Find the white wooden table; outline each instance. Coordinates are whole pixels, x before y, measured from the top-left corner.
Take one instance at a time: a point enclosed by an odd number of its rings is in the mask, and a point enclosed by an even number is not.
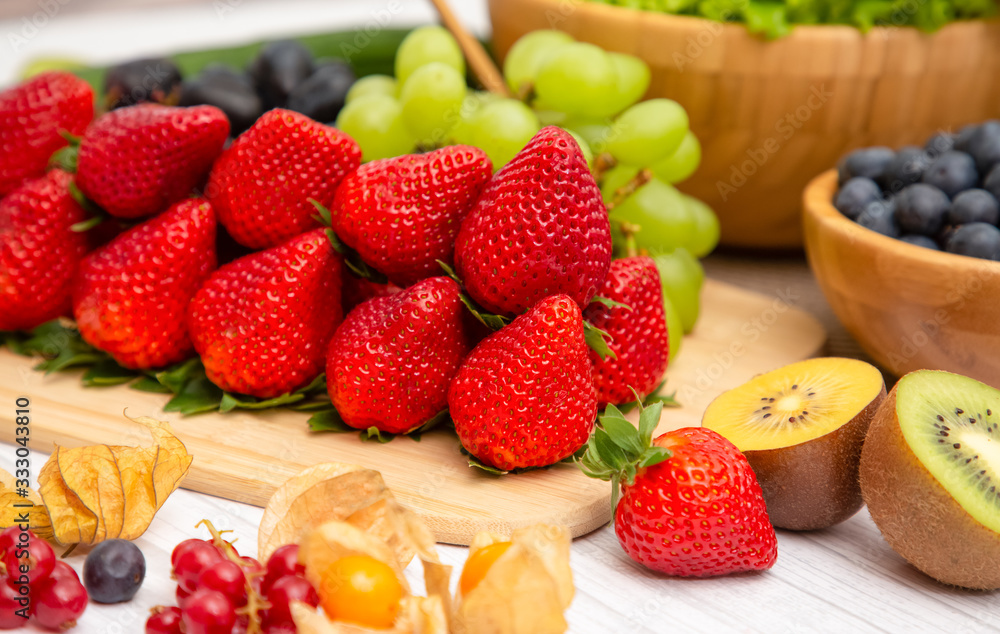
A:
[[[779,560],[767,573],[703,580],[663,578],[636,566],[623,554],[611,529],[604,528],[573,542],[572,564],[577,593],[568,615],[573,634],[692,632],[945,632],[956,634],[1000,631],[1000,597],[995,593],[972,593],[940,586],[905,563],[886,544],[864,510],[849,521],[828,530],[811,533],[779,532]],[[372,23],[379,12],[390,11],[392,28],[428,22],[434,16],[424,0],[284,0],[280,3],[255,0],[206,0],[181,6],[125,10],[113,14],[68,12],[49,18],[23,43],[24,19],[0,20],[0,87],[10,83],[27,60],[39,56],[67,55],[92,63],[107,63],[130,58],[302,33],[351,28]],[[208,518],[219,528],[233,529],[242,553],[255,554],[260,509],[180,489],[166,503],[145,535],[136,541],[147,558],[147,579],[133,602],[115,606],[90,605],[75,631],[84,634],[141,633],[150,606],[174,603],[174,584],[169,577],[169,554],[175,543],[192,536],[204,536],[193,528],[200,519]],[[456,0],[452,4],[474,31],[488,32],[484,0]],[[440,546],[444,561],[459,567],[466,556],[464,547]],[[0,444],[0,466],[11,471],[15,455],[13,446]],[[33,470],[36,474],[51,447],[33,447]],[[416,591],[423,587],[416,566],[407,571]],[[80,570],[83,557],[70,557],[69,563]]]

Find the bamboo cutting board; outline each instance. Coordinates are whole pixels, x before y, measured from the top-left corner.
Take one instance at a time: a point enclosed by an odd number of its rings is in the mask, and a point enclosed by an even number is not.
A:
[[[465,545],[481,529],[506,534],[515,528],[540,522],[566,524],[577,537],[610,521],[610,484],[585,478],[574,465],[561,464],[549,469],[499,477],[468,467],[454,435],[443,430],[426,433],[420,443],[403,437],[386,444],[361,441],[357,434],[309,433],[306,414],[283,410],[258,413],[236,411],[187,417],[161,411],[167,396],[134,391],[125,386],[83,389],[77,372],[46,376],[31,369],[35,361],[0,350],[0,441],[13,442],[15,399],[26,395],[31,401],[31,450],[49,453],[54,443],[69,447],[90,444],[147,444],[146,431],[123,418],[122,413],[168,420],[195,458],[183,488],[263,506],[277,486],[308,465],[330,461],[357,463],[379,470],[400,501],[422,514],[441,542]],[[668,372],[667,391],[675,390],[683,408],[665,410],[658,431],[699,424],[704,408],[717,395],[757,374],[817,354],[825,341],[824,330],[812,316],[790,305],[780,294],[769,298],[709,279],[703,291],[702,319]],[[42,463],[34,460],[31,471],[36,475]]]

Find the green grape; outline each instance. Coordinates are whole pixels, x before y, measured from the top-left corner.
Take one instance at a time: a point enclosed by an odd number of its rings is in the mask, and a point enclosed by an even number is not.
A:
[[[400,95],[400,101],[403,111],[403,118],[409,130],[422,146],[433,147],[442,144],[447,137],[449,130],[459,121],[467,90],[464,78],[454,68],[439,62],[432,62],[414,71],[403,85]]]
[[[614,113],[618,79],[615,66],[607,53],[595,45],[582,43],[570,43],[562,46],[552,53],[538,69],[535,86],[539,106],[564,112],[568,114],[595,117],[609,116]]]
[[[664,294],[669,297],[680,318],[682,329],[685,334],[690,333],[696,324],[700,310],[700,294],[704,279],[704,272],[699,261],[683,248],[679,248],[674,251],[653,256],[659,273]]]
[[[543,127],[553,125],[562,127],[564,122],[567,118],[567,114],[553,110],[540,109],[536,103],[534,108],[536,115]]]
[[[341,110],[335,126],[354,138],[361,148],[364,162],[403,155],[413,152],[416,146],[416,141],[405,125],[402,116],[402,107],[394,98],[384,95],[364,95],[353,100]]]
[[[532,110],[522,102],[515,99],[503,99],[483,105],[468,121],[467,126],[471,134],[471,144],[484,150],[492,161],[494,170],[498,170],[509,162],[531,139],[541,128],[538,118]]]
[[[502,99],[502,97],[494,93],[479,91],[470,91],[467,95],[462,104],[458,120],[449,132],[448,141],[455,144],[475,145],[472,137],[474,126],[470,126],[471,122],[482,107],[489,103]]]
[[[669,361],[673,361],[680,350],[683,340],[684,331],[682,322],[678,311],[670,297],[664,291],[663,296],[663,301],[667,324],[669,345]]]
[[[685,200],[692,212],[695,219],[695,231],[692,240],[685,247],[696,257],[701,258],[707,256],[717,246],[720,235],[720,227],[718,219],[713,210],[706,204],[700,200],[691,196],[685,196]]]
[[[345,98],[345,105],[363,96],[372,95],[380,95],[395,98],[398,90],[398,84],[394,78],[386,75],[370,75],[359,79],[352,85]]]
[[[411,75],[419,68],[430,63],[439,62],[451,67],[463,77],[465,73],[465,60],[457,41],[445,27],[433,25],[418,28],[409,33],[400,44],[395,57],[395,75],[400,86],[404,85]]]
[[[701,160],[701,146],[696,136],[689,130],[674,153],[666,158],[654,163],[650,167],[653,172],[659,179],[672,184],[680,182],[688,178],[697,168]]]
[[[654,178],[640,187],[610,212],[611,219],[637,225],[641,228],[635,235],[636,246],[653,254],[665,252],[692,243],[696,229],[696,220],[693,212],[681,193],[671,186]],[[605,177],[605,185],[613,201],[615,191],[622,186],[614,187],[617,183]],[[621,237],[618,222],[612,222],[612,237],[617,239],[615,244],[620,244]]]
[[[598,154],[602,153],[606,147],[608,138],[610,138],[610,120],[605,118],[601,119],[596,119],[581,117],[568,117],[560,126],[573,132],[585,139],[592,149]]]
[[[651,72],[649,66],[640,58],[630,55],[612,52],[608,54],[615,67],[618,79],[618,93],[616,97],[614,113],[620,112],[638,102],[645,94],[649,87],[651,79]]]
[[[529,33],[521,37],[510,49],[504,61],[503,68],[504,76],[514,95],[520,95],[526,87],[534,84],[539,68],[551,54],[562,46],[574,42],[573,38],[564,32],[552,30],[537,30]]]
[[[652,99],[633,106],[621,114],[614,122],[612,134],[609,140],[607,150],[621,163],[642,167],[647,167],[673,154],[677,150],[689,130],[689,122],[687,114],[683,107],[676,102],[668,99]]]
[[[594,156],[588,143],[579,135],[571,130],[565,130],[574,138],[580,148],[588,166],[592,168]]]
[[[606,204],[610,204],[616,198],[616,192],[634,178],[639,173],[639,168],[622,165],[617,165],[604,173],[601,183],[602,196]]]

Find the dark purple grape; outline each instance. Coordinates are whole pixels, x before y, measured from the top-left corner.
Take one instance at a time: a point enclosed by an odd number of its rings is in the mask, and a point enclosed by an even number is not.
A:
[[[858,217],[857,222],[860,225],[881,234],[895,238],[900,236],[900,230],[898,224],[895,218],[895,204],[893,200],[885,201],[880,200],[867,205]]]
[[[163,58],[151,58],[132,61],[112,67],[107,72],[104,79],[104,106],[109,110],[149,102],[171,105],[175,105],[178,101],[182,78],[180,71],[173,61]]]
[[[910,234],[901,236],[900,240],[911,244],[935,250],[941,250],[937,243],[932,238],[922,235]]]
[[[1000,260],[1000,230],[995,226],[985,223],[977,222],[963,225],[955,229],[950,235],[945,245],[945,250],[952,253],[991,260]]]
[[[324,122],[333,122],[344,105],[347,93],[356,80],[353,70],[347,63],[338,60],[328,62],[318,67],[312,75],[293,89],[289,95],[287,105],[288,109],[301,113],[317,121]]]
[[[834,206],[849,219],[856,220],[866,205],[882,198],[882,192],[878,185],[871,178],[853,177],[843,184],[834,198]]]
[[[977,167],[981,173],[987,173],[992,167],[1000,162],[1000,121],[987,121],[980,126],[970,142],[968,152],[975,161]]]
[[[970,148],[971,143],[979,128],[979,124],[971,124],[963,127],[960,130],[955,136],[954,146],[953,149],[959,151],[968,152]]]
[[[929,138],[924,147],[925,151],[932,157],[936,157],[946,152],[953,150],[955,142],[954,135],[944,132],[940,132]]]
[[[894,194],[898,192],[908,185],[919,182],[931,162],[930,156],[922,149],[911,145],[900,149],[886,167],[881,180],[884,191]]]
[[[973,187],[977,184],[979,177],[975,162],[971,156],[962,152],[950,151],[942,154],[933,160],[922,176],[923,182],[936,187],[945,193],[948,197],[953,197],[960,192]]]
[[[983,222],[996,225],[1000,220],[1000,202],[991,194],[987,191],[982,189],[970,189],[960,193],[952,202],[947,217],[947,223],[954,225],[960,225],[975,222]]]
[[[249,68],[249,73],[254,79],[257,90],[263,101],[265,109],[286,106],[288,97],[294,88],[307,79],[314,71],[313,57],[307,48],[297,41],[289,40],[270,43],[264,46]]]
[[[841,161],[838,168],[839,181],[842,185],[852,178],[863,177],[878,181],[883,177],[883,173],[895,154],[890,148],[882,146],[877,146],[856,150],[846,155]]]
[[[983,189],[991,193],[996,198],[1000,201],[1000,165],[995,165],[989,172],[983,180]]]
[[[231,133],[234,137],[249,128],[263,112],[262,103],[254,88],[251,78],[243,73],[223,65],[210,65],[194,79],[183,83],[180,105],[186,106],[203,104],[216,106],[225,113],[231,123]]]
[[[145,574],[145,560],[139,548],[131,542],[123,539],[112,539],[100,543],[92,549],[85,560],[82,577],[84,585],[92,600],[99,603],[117,603],[131,600],[143,582]]]
[[[930,236],[935,234],[943,227],[950,204],[948,197],[940,190],[933,186],[922,183],[918,183],[906,187],[895,197],[896,205],[896,211],[895,216],[900,228],[903,232]]]

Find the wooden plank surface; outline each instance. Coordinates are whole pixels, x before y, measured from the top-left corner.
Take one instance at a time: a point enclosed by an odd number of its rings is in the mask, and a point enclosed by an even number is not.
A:
[[[466,544],[477,531],[490,530],[505,534],[517,527],[542,522],[568,525],[575,537],[589,532],[610,520],[608,484],[584,477],[573,464],[499,478],[468,467],[454,435],[444,431],[428,432],[419,443],[404,437],[385,444],[360,441],[357,434],[311,434],[305,424],[308,415],[291,411],[239,412],[183,417],[162,412],[165,396],[134,391],[127,387],[83,388],[76,373],[46,376],[31,369],[33,362],[4,350],[0,352],[0,402],[13,403],[18,396],[31,397],[33,449],[49,452],[54,442],[68,447],[95,443],[134,444],[147,442],[144,431],[121,416],[150,416],[169,421],[195,458],[184,488],[262,506],[277,486],[306,466],[327,461],[353,462],[379,470],[400,501],[424,515],[440,542]],[[675,391],[684,408],[665,410],[659,431],[698,424],[705,407],[718,394],[756,374],[818,353],[826,335],[814,317],[791,306],[778,291],[772,298],[708,280],[703,293],[702,318],[694,333],[685,339],[681,352],[669,371],[666,391]],[[13,408],[1,408],[0,441],[13,441]]]

